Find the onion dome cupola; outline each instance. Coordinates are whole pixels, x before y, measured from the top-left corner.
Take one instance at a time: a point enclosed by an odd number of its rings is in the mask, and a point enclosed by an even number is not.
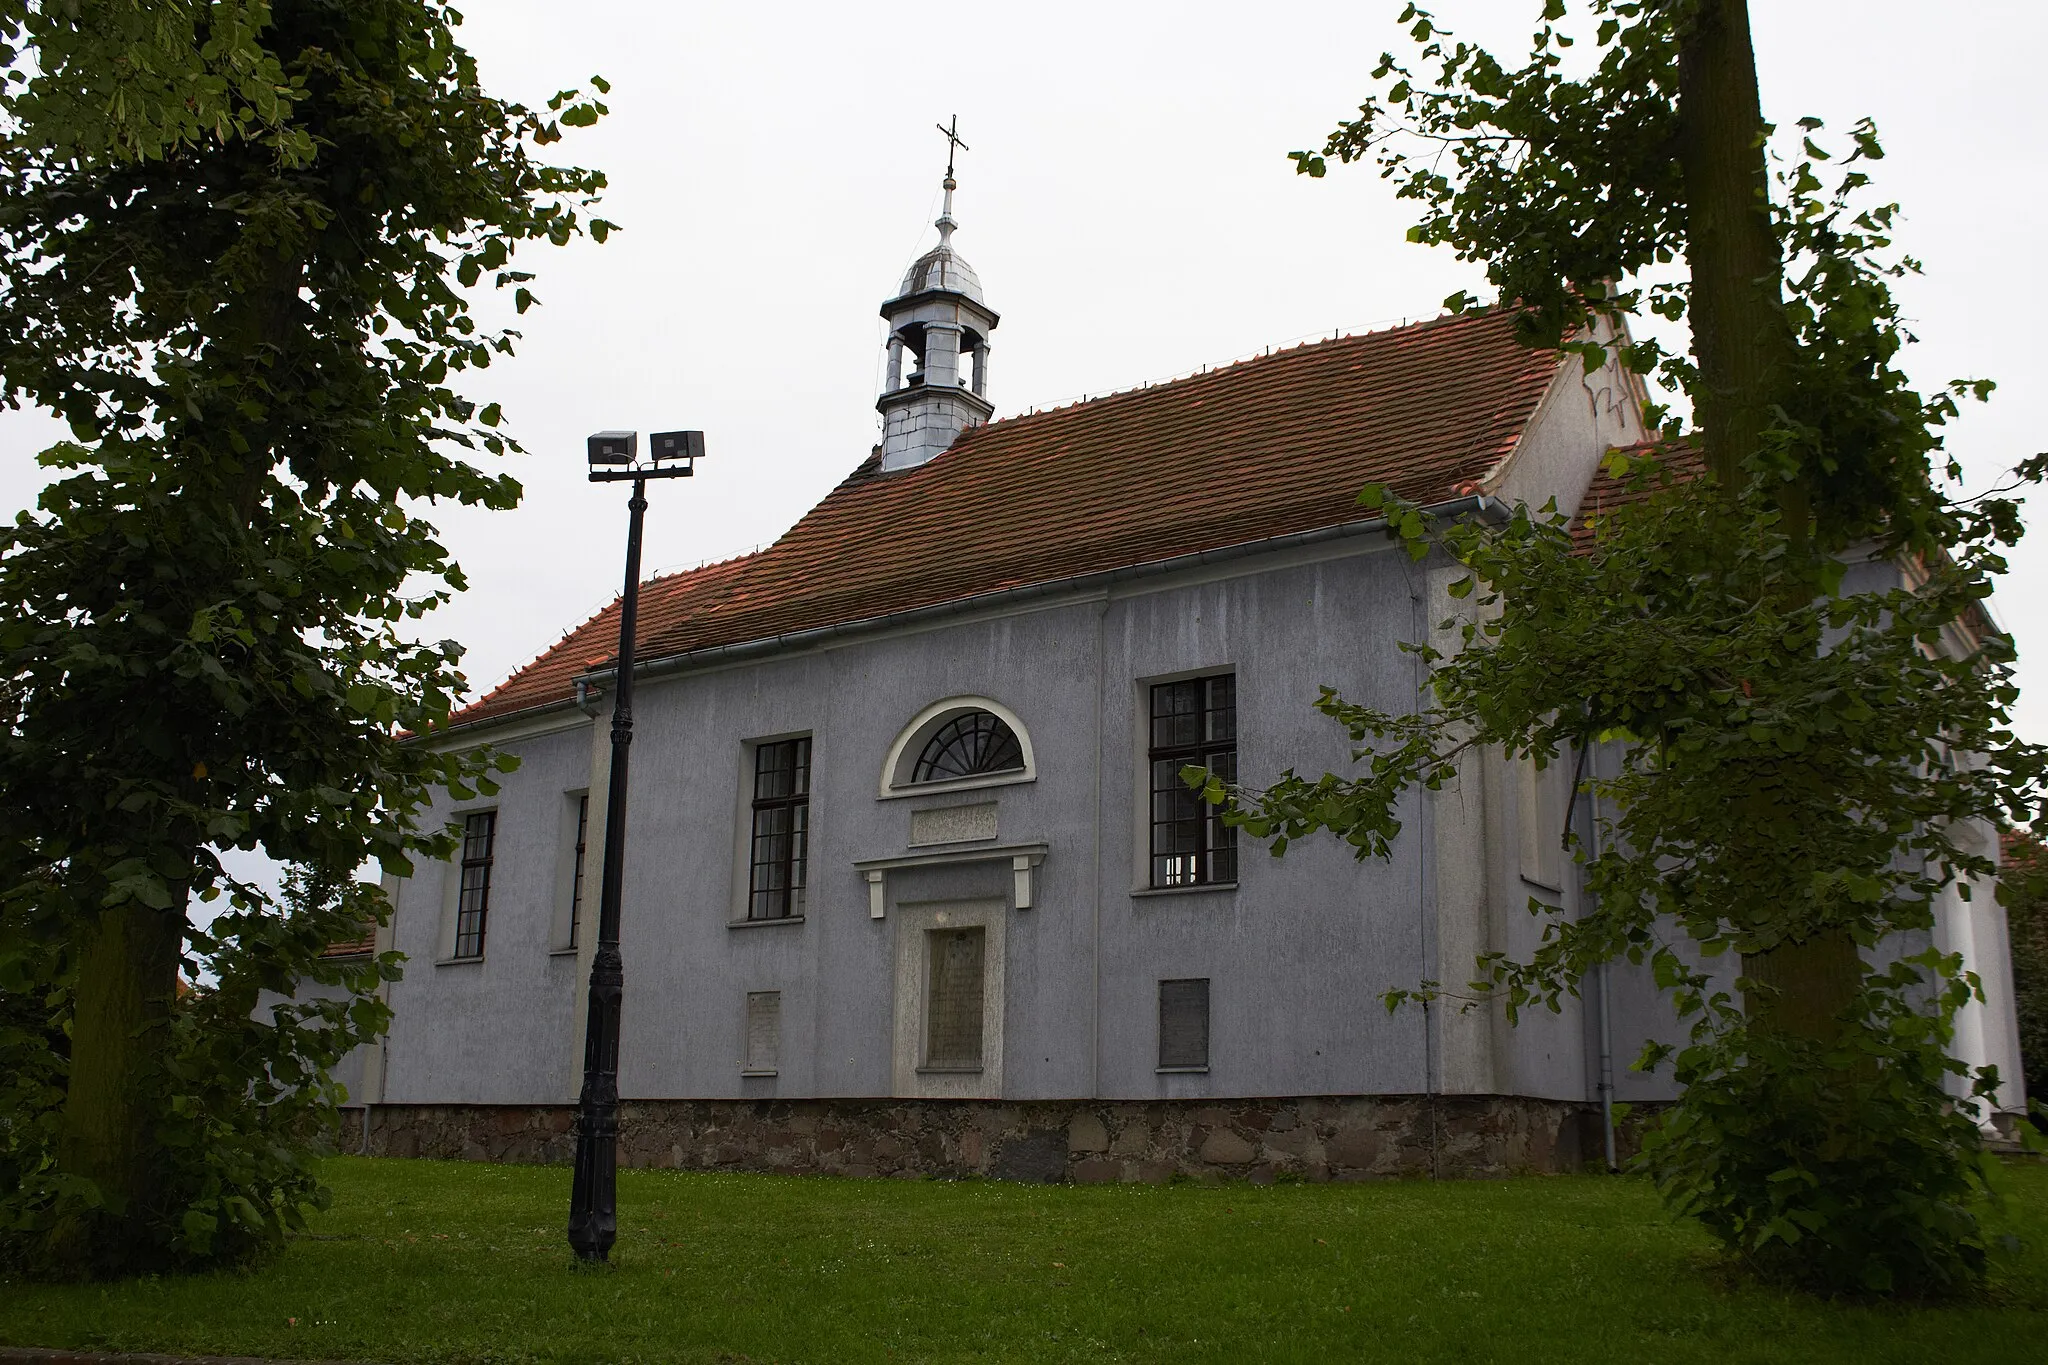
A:
[[[990,335],[999,316],[985,304],[978,276],[953,247],[952,197],[956,187],[951,150],[966,146],[957,139],[957,119],[953,128],[940,126],[950,142],[942,211],[935,223],[941,240],[909,266],[897,296],[882,305],[881,314],[889,325],[887,380],[876,406],[883,416],[881,469],[891,471],[919,466],[947,449],[963,429],[988,421],[994,410],[986,395]]]

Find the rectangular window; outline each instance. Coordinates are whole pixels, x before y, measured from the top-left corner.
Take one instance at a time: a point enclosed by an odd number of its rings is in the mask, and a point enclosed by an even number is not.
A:
[[[571,896],[567,942],[567,948],[577,948],[586,861],[589,805],[590,796],[586,793],[579,797],[574,847]]]
[[[1158,1068],[1163,1071],[1207,1070],[1209,1063],[1209,978],[1161,980],[1159,984],[1159,1035]]]
[[[1532,757],[1518,759],[1520,774],[1520,812],[1521,876],[1526,880],[1552,890],[1561,890],[1567,856],[1564,841],[1566,820],[1572,795],[1564,754],[1557,755],[1539,772]]]
[[[1222,823],[1220,809],[1206,804],[1179,776],[1187,765],[1207,768],[1227,781],[1235,781],[1237,770],[1234,676],[1226,674],[1159,684],[1150,687],[1150,884],[1156,888],[1234,882],[1237,874],[1235,831]]]
[[[461,856],[454,956],[458,958],[482,957],[484,950],[495,831],[495,812],[479,812],[465,816]]]
[[[748,917],[752,920],[781,919],[803,914],[806,882],[811,739],[807,737],[756,745],[752,809]]]
[[[979,1071],[982,1066],[984,997],[985,931],[984,927],[932,930],[927,937],[929,959],[925,1069],[941,1071]]]
[[[760,991],[747,993],[745,1015],[745,1052],[741,1074],[760,1076],[777,1074],[780,1034],[780,991]]]

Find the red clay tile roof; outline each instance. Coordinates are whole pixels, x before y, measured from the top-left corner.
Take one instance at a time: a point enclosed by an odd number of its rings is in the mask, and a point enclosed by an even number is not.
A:
[[[450,723],[463,724],[500,717],[572,698],[574,680],[594,668],[611,663],[618,641],[620,602],[616,599],[472,705],[455,713]],[[742,570],[758,557],[755,553],[685,571],[656,577],[645,582],[641,590],[639,632],[644,643],[655,630],[668,629],[692,615],[709,612],[723,599]],[[643,659],[649,656],[644,648],[637,651]]]
[[[360,937],[330,942],[319,955],[324,958],[332,958],[369,955],[375,951],[375,928],[366,925]]]
[[[1603,464],[1594,476],[1582,499],[1571,528],[1575,542],[1583,550],[1593,544],[1593,522],[1618,508],[1643,502],[1665,485],[1654,481],[1648,487],[1634,487],[1612,475]],[[1617,449],[1615,453],[1636,456],[1651,453],[1660,454],[1664,474],[1672,485],[1684,483],[1701,476],[1707,471],[1704,452],[1686,442],[1668,445],[1657,442],[1643,442]]]
[[[1490,487],[1559,371],[1559,358],[1515,343],[1510,313],[1487,312],[1306,345],[1180,380],[972,428],[941,456],[917,468],[884,475],[872,455],[776,543],[757,554],[650,581],[642,591],[641,661],[762,639],[1359,520],[1358,490],[1376,481],[1425,506]],[[568,699],[575,677],[610,661],[617,631],[616,602],[453,719],[460,725]]]
[[[1667,484],[1653,482],[1649,487],[1632,487],[1611,475],[1604,466],[1594,475],[1571,527],[1578,552],[1589,552],[1594,542],[1593,522],[1620,507],[1643,502]],[[1616,453],[1631,455],[1659,453],[1669,485],[1681,484],[1705,475],[1707,471],[1705,451],[1683,439],[1675,443],[1645,442],[1618,448]],[[1983,601],[1971,602],[1966,612],[1970,626],[1984,636],[2005,633]]]

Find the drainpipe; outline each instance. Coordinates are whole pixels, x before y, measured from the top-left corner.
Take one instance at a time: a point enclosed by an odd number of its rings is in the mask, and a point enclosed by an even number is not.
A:
[[[1611,1173],[1618,1172],[1615,1123],[1613,1106],[1614,1090],[1613,1047],[1609,979],[1610,963],[1603,961],[1598,967],[1598,991],[1601,1015],[1600,1065],[1601,1078],[1599,1086],[1604,1134],[1604,1152],[1607,1169]]]
[[[1604,960],[1597,966],[1597,993],[1600,1015],[1599,1070],[1598,1090],[1602,1114],[1605,1164],[1610,1173],[1618,1172],[1614,1110],[1615,1081],[1610,976],[1611,962]],[[1596,798],[1589,790],[1587,797],[1590,842],[1593,859],[1601,857],[1601,837]],[[1597,777],[1597,759],[1590,755]]]
[[[1418,859],[1418,982],[1440,974],[1436,928],[1436,837],[1434,829],[1434,802],[1424,799],[1419,812],[1419,847],[1429,850]],[[1440,1138],[1438,1109],[1441,1065],[1437,1033],[1439,1022],[1429,1000],[1422,1001],[1423,1022],[1424,1097],[1430,1125],[1430,1178],[1438,1179]],[[1413,564],[1406,566],[1415,638],[1426,641],[1429,637],[1429,616],[1425,601],[1425,587]],[[1420,703],[1427,686],[1427,667],[1417,655],[1414,664],[1416,695]]]
[[[1091,1048],[1090,1106],[1100,1106],[1104,1096],[1101,1075],[1102,1038],[1101,1027],[1102,986],[1102,919],[1104,874],[1103,819],[1103,755],[1106,743],[1104,697],[1107,682],[1106,661],[1106,620],[1111,604],[1107,590],[1097,606],[1095,629],[1096,676],[1094,682],[1094,756],[1093,760],[1094,846],[1092,953]],[[982,372],[978,366],[976,373],[977,382]]]

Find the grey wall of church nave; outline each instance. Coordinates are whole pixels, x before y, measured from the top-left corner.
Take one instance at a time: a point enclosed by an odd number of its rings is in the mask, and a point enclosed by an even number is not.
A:
[[[414,876],[398,884],[397,912],[390,931],[391,945],[406,956],[403,979],[389,986],[393,1023],[384,1047],[382,1099],[445,1094],[453,1103],[559,1098],[575,994],[576,957],[550,950],[563,794],[587,785],[590,748],[587,727],[505,744],[522,762],[518,770],[503,777],[499,793],[458,802],[442,796],[428,818],[437,823],[469,810],[496,809],[498,828],[484,956],[479,961],[447,962],[443,905],[451,901],[456,870],[448,863],[417,862]]]
[[[1396,645],[1423,633],[1418,567],[1377,540],[1347,542],[1343,557],[1239,572],[646,682],[637,697],[622,938],[626,963],[621,1092],[638,1097],[870,1097],[891,1095],[895,941],[920,903],[1004,899],[1001,1094],[1016,1099],[1420,1093],[1433,1087],[1422,1012],[1384,1010],[1380,993],[1430,977],[1461,981],[1464,965],[1435,963],[1425,803],[1413,798],[1392,861],[1359,863],[1334,839],[1307,839],[1277,860],[1245,841],[1236,888],[1142,894],[1144,686],[1160,676],[1226,669],[1237,675],[1240,774],[1250,782],[1347,766],[1346,737],[1312,708],[1322,684],[1389,710],[1415,704],[1417,667]],[[499,813],[487,949],[481,962],[443,966],[448,868],[425,866],[401,887],[395,943],[410,959],[390,998],[396,1013],[381,1098],[390,1102],[537,1103],[574,1097],[577,958],[549,952],[563,886],[563,794],[592,787],[593,726],[586,724],[537,738],[496,740],[524,760],[492,802]],[[803,921],[732,928],[743,909],[744,742],[806,731],[814,737],[809,896]],[[987,695],[1019,715],[1036,750],[1036,780],[977,791],[878,799],[881,770],[892,741],[922,706],[952,695]],[[886,917],[874,920],[856,860],[905,854],[913,810],[996,801],[1000,843],[1045,842],[1031,910],[1011,907],[1008,862],[890,871]],[[1586,1098],[1585,1022],[1574,1012],[1498,1043],[1516,1059],[1500,1075],[1520,1093]],[[1205,1075],[1157,1073],[1158,980],[1181,976],[1211,980],[1211,1067]],[[782,992],[782,1045],[775,1077],[741,1078],[743,999],[751,989]],[[1507,923],[1527,921],[1500,830],[1463,856],[1493,860]]]

